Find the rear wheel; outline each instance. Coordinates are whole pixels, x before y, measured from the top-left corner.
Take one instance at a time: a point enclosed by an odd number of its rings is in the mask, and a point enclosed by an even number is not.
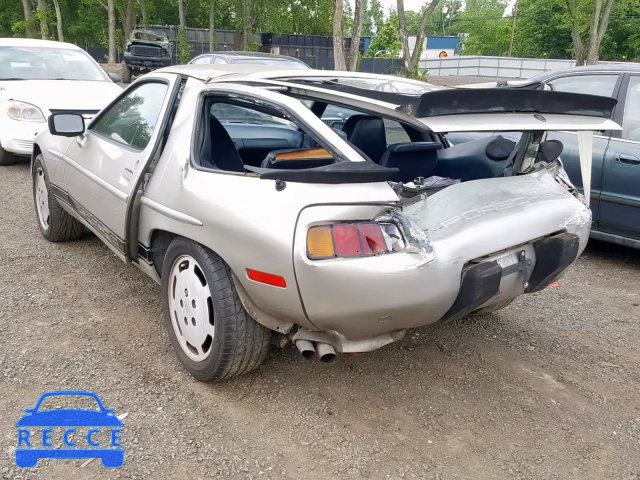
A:
[[[33,170],[33,191],[34,203],[39,227],[42,234],[49,242],[59,242],[77,240],[84,233],[84,226],[65,211],[62,208],[52,193],[49,178],[43,160],[42,155],[38,155],[34,161]]]
[[[0,166],[5,166],[12,165],[14,164],[16,160],[15,156],[11,153],[5,150],[0,146]]]
[[[190,374],[202,381],[219,381],[247,373],[256,368],[263,362],[269,348],[271,331],[258,323],[247,314],[234,287],[230,269],[217,254],[190,240],[180,238],[173,241],[167,250],[163,265],[162,280],[164,296],[163,306],[166,325],[172,345],[181,362]]]

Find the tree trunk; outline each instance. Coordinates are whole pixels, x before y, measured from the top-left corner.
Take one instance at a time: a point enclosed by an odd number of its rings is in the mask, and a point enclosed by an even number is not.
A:
[[[148,15],[146,5],[146,0],[137,0],[140,7],[142,19],[142,24],[143,28],[147,28],[148,26]]]
[[[579,27],[574,24],[571,34],[574,46],[574,51],[576,59],[576,66],[584,66],[586,58],[585,55],[585,47],[579,32]]]
[[[116,27],[115,4],[115,0],[108,0],[108,5],[107,9],[108,13],[108,63],[116,63]]]
[[[419,62],[422,49],[422,44],[424,41],[426,25],[428,20],[441,0],[433,0],[424,11],[417,34],[416,41],[413,53],[410,53],[408,41],[406,22],[406,17],[404,7],[404,0],[397,0],[400,35],[402,41],[404,65],[407,73],[412,74],[414,73]]]
[[[589,40],[587,49],[586,60],[586,65],[594,65],[598,64],[599,58],[599,49],[603,38],[609,24],[610,16],[614,0],[596,0],[594,10],[592,15],[589,36]]]
[[[49,39],[49,29],[47,20],[46,15],[47,11],[46,0],[37,0],[37,9],[39,14],[41,31],[41,37],[44,41]]]
[[[32,10],[33,8],[31,0],[22,0],[23,7],[24,13],[25,21],[27,25],[26,30],[26,34],[27,38],[35,38],[35,33],[31,25],[33,14]]]
[[[59,2],[58,0],[53,0],[54,6],[56,13],[57,28],[58,36],[58,41],[63,42],[64,42],[63,26],[62,21],[62,17]]]
[[[335,70],[346,70],[346,64],[344,50],[343,16],[344,6],[344,0],[331,0],[333,8],[333,30],[334,56]]]
[[[209,28],[210,52],[214,52],[216,49],[217,43],[215,27],[215,0],[210,0],[210,9],[209,24]]]
[[[179,14],[179,25],[181,29],[187,28],[186,27],[186,19],[184,7],[184,1],[182,0],[178,0]]]
[[[249,46],[251,41],[252,35],[252,0],[243,0],[243,29],[241,47],[240,49],[243,51],[249,50]]]
[[[359,55],[360,38],[361,38],[363,23],[363,10],[364,4],[363,0],[355,0],[354,25],[349,60],[349,71],[356,71],[358,63]]]

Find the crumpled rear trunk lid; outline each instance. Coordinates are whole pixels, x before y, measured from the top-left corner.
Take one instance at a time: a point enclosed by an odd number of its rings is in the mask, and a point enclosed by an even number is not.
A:
[[[470,181],[448,187],[430,196],[423,195],[403,200],[403,215],[427,234],[438,259],[445,252],[455,252],[460,261],[465,262],[533,241],[558,232],[578,233],[583,237],[581,243],[586,244],[591,220],[591,211],[556,181],[550,172],[542,170],[528,175]]]

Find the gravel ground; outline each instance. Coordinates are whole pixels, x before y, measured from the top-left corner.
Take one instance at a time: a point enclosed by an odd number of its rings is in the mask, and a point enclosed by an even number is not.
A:
[[[523,297],[499,313],[414,330],[402,341],[361,357],[341,357],[333,364],[305,363],[294,349],[273,351],[264,365],[254,373],[216,386],[197,382],[183,371],[170,347],[162,319],[159,287],[132,266],[125,266],[91,234],[74,243],[50,244],[40,237],[33,208],[27,163],[0,169],[0,299],[0,478],[76,479],[271,478],[403,478],[464,479],[469,478],[640,479],[640,252],[595,242],[555,288]],[[17,441],[16,423],[25,408],[32,408],[42,393],[54,390],[93,390],[117,415],[127,414],[123,434],[125,465],[119,470],[104,469],[99,461],[43,460],[32,471],[15,468],[13,456]]]

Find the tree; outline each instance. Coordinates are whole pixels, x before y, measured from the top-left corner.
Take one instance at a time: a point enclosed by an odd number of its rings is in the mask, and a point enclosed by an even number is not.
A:
[[[507,0],[467,0],[465,11],[461,13],[458,27],[460,32],[464,32],[469,35],[463,41],[465,47],[464,54],[471,55],[487,55],[506,56],[508,52],[511,30],[511,19],[502,15],[507,5]]]
[[[28,38],[33,38],[35,35],[32,26],[32,16],[33,18],[32,12],[33,6],[30,0],[22,0],[25,22],[26,34]]]
[[[116,63],[116,28],[115,5],[115,0],[108,0],[107,8],[108,16],[108,63]]]
[[[615,0],[566,0],[568,11],[570,16],[571,28],[571,33],[577,65],[593,65],[598,63],[600,47],[609,24],[611,13]]]
[[[404,0],[397,0],[397,5],[400,39],[402,43],[402,47],[405,70],[411,74],[416,72],[421,53],[425,35],[425,29],[428,20],[441,0],[431,0],[431,3],[423,9],[422,20],[418,30],[414,49],[412,54],[409,49],[406,19],[404,5]]]
[[[346,70],[346,64],[344,52],[344,43],[343,20],[344,3],[343,0],[331,0],[333,8],[333,32],[334,56],[335,70]]]
[[[240,49],[245,51],[248,50],[252,35],[252,0],[243,0],[243,25],[242,44]]]
[[[215,0],[210,0],[209,32],[210,48],[210,53],[216,50],[216,41],[215,18]]]
[[[365,36],[374,36],[382,27],[384,23],[384,14],[380,0],[363,0],[363,7],[364,11],[363,16],[363,27],[362,34]]]
[[[373,38],[365,57],[373,58],[376,53],[383,51],[390,52],[379,56],[383,58],[398,58],[402,47],[400,40],[398,25],[398,17],[396,12],[392,12],[388,20],[382,25]]]
[[[56,14],[56,23],[58,35],[58,41],[64,42],[63,26],[62,21],[62,16],[60,7],[59,2],[58,0],[53,0],[55,10]]]
[[[184,0],[178,0],[179,21],[179,28],[182,29],[186,28],[186,17],[184,5]]]
[[[49,39],[49,30],[47,18],[47,9],[46,0],[37,0],[37,15],[40,21],[41,37],[44,41]]]
[[[355,72],[358,64],[360,41],[363,24],[363,0],[355,0],[354,26],[353,29],[349,59],[349,70]]]
[[[148,27],[148,14],[147,9],[146,0],[137,0],[140,7],[141,14],[142,20],[142,25],[143,29]]]

